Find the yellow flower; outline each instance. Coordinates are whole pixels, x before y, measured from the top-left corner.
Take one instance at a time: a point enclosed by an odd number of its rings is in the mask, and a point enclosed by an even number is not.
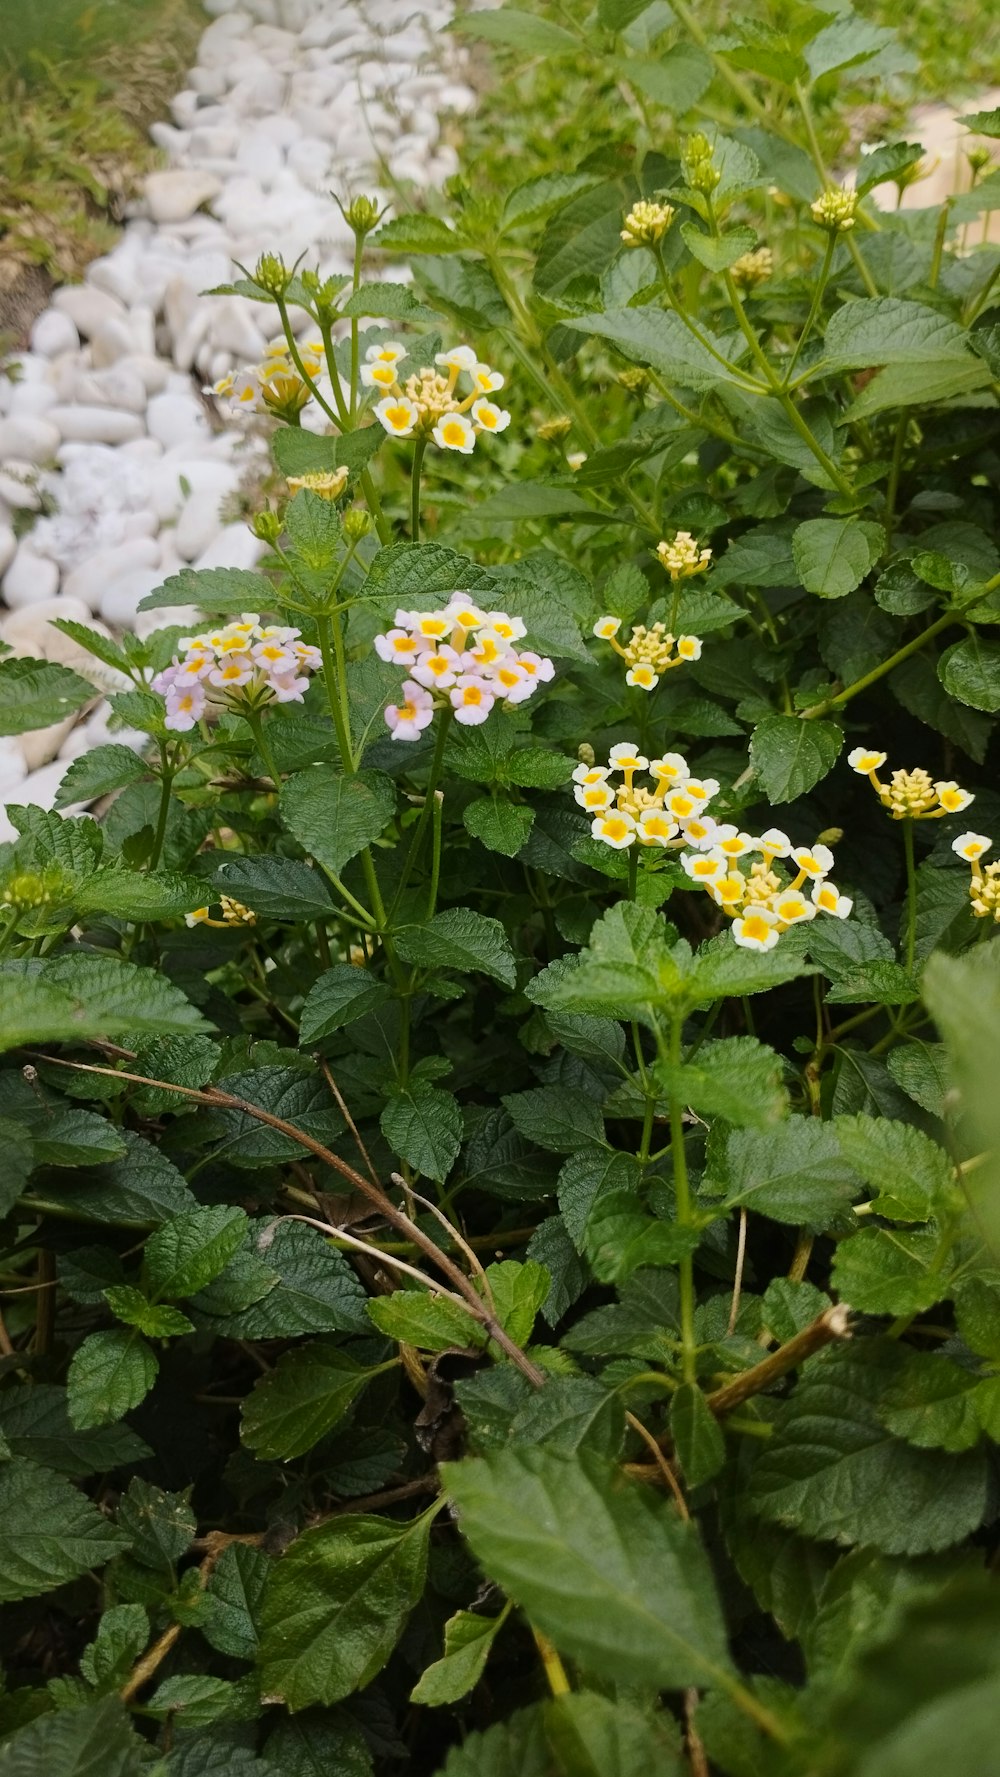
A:
[[[744,254],[731,266],[731,277],[740,290],[750,290],[771,277],[773,270],[773,254],[771,249],[765,246]]]
[[[766,907],[757,907],[734,920],[732,930],[735,942],[742,947],[763,951],[768,951],[776,945],[780,936],[778,914]]]
[[[676,213],[674,207],[668,204],[639,199],[624,218],[624,225],[620,233],[621,241],[629,248],[654,245],[660,241],[670,225]]]
[[[636,841],[636,821],[630,814],[616,811],[596,816],[592,826],[592,835],[615,849],[626,849]]]
[[[661,540],[656,549],[656,555],[674,583],[706,571],[712,559],[712,551],[709,547],[699,548],[690,532],[678,530],[672,542]]]
[[[345,489],[350,473],[345,465],[333,470],[324,472],[315,471],[287,478],[289,490],[293,493],[304,489],[310,491],[327,500],[334,501]]]
[[[843,187],[830,187],[810,205],[812,217],[821,226],[833,233],[846,232],[854,227],[859,200],[857,192]]]

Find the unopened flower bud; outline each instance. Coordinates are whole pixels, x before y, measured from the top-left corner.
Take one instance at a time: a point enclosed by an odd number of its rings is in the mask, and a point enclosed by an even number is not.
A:
[[[639,199],[624,218],[624,225],[619,236],[627,247],[652,246],[661,240],[674,218],[675,211],[672,205]]]
[[[254,274],[254,280],[261,289],[274,296],[283,296],[291,283],[293,275],[279,255],[269,254],[262,254],[257,261]]]
[[[966,158],[970,169],[976,174],[982,171],[990,164],[991,158],[990,151],[983,147],[976,147],[967,151]]]
[[[270,545],[276,544],[282,533],[283,526],[277,515],[268,509],[253,515],[250,526],[254,536],[259,540]]]
[[[630,392],[637,394],[645,393],[649,387],[651,379],[648,371],[640,367],[634,367],[620,372],[618,376],[618,382]]]
[[[854,227],[859,198],[857,192],[843,187],[830,187],[810,205],[812,217],[819,225],[832,233],[846,232]]]
[[[302,490],[307,490],[326,500],[334,501],[342,494],[347,484],[349,472],[346,466],[341,466],[335,470],[307,472],[300,476],[288,476],[287,483],[290,491],[293,495]]]
[[[381,212],[377,199],[364,196],[355,197],[344,213],[346,221],[357,236],[365,236],[377,226]]]
[[[546,441],[557,441],[566,436],[571,429],[572,421],[568,416],[560,416],[540,423],[537,428],[537,436]]]
[[[345,539],[349,545],[358,543],[371,532],[373,525],[372,520],[368,512],[358,506],[350,510],[345,514],[342,522],[343,534]]]
[[[773,270],[773,254],[771,249],[765,246],[744,254],[734,263],[731,269],[732,278],[738,289],[749,290],[771,277]]]
[[[682,154],[682,168],[687,184],[694,190],[707,194],[711,193],[718,185],[721,179],[721,171],[713,163],[714,148],[703,132],[697,132],[685,141]]]
[[[593,746],[589,743],[583,742],[579,744],[577,751],[577,756],[580,763],[589,766],[594,766],[596,756]]]

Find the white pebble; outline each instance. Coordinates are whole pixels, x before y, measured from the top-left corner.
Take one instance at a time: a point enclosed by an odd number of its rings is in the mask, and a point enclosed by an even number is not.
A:
[[[60,404],[49,410],[49,416],[66,441],[93,442],[114,445],[142,436],[145,429],[141,418],[134,413],[103,406]]]
[[[36,553],[31,547],[27,539],[23,539],[18,545],[16,554],[3,579],[2,586],[4,601],[15,610],[51,598],[56,594],[59,584],[59,568],[55,562]]]
[[[10,416],[0,422],[0,458],[19,458],[38,465],[50,462],[54,457],[61,441],[60,433],[57,427],[46,419],[28,416]]]
[[[65,352],[80,350],[80,337],[76,326],[68,314],[50,308],[40,315],[33,325],[30,335],[32,350],[47,358],[55,357]]]
[[[161,558],[161,546],[155,538],[139,536],[116,546],[99,549],[66,576],[63,589],[65,596],[78,598],[92,611],[99,608],[106,587],[124,575],[135,570],[147,570],[157,568]]]
[[[218,195],[222,188],[220,179],[195,169],[176,168],[147,174],[143,187],[146,204],[155,223],[163,224],[181,221],[189,217],[202,205]]]

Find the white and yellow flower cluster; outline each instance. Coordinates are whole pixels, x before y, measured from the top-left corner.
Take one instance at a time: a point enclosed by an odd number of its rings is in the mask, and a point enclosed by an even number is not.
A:
[[[685,635],[675,638],[660,621],[648,628],[644,625],[632,626],[630,639],[624,646],[617,638],[623,619],[605,614],[594,624],[593,635],[608,642],[627,665],[626,683],[648,691],[653,690],[664,673],[686,662],[700,659],[702,645],[700,639],[692,635]]]
[[[210,905],[200,907],[185,915],[185,922],[190,928],[202,924],[222,929],[240,925],[252,925],[256,923],[256,914],[247,906],[230,896],[220,895],[219,902],[222,915],[221,919],[211,918]]]
[[[689,531],[679,530],[671,541],[661,540],[656,549],[656,555],[674,583],[697,575],[706,571],[712,559],[711,547],[700,547]]]
[[[859,198],[856,191],[843,186],[833,186],[826,189],[810,206],[811,215],[818,224],[832,233],[847,232],[855,226]]]
[[[953,780],[932,780],[928,772],[921,768],[895,771],[887,784],[877,774],[888,758],[885,753],[857,747],[848,755],[848,763],[857,773],[868,777],[882,804],[893,819],[934,819],[962,812],[974,799],[973,794],[960,788]]]
[[[835,860],[826,845],[793,848],[789,837],[775,828],[755,837],[732,824],[716,822],[706,810],[719,788],[717,780],[695,778],[682,755],[673,752],[647,761],[630,742],[612,747],[607,766],[581,763],[573,773],[575,799],[592,816],[592,837],[619,851],[637,845],[682,851],[681,862],[692,886],[703,887],[732,922],[733,937],[740,946],[764,951],[772,949],[786,930],[813,919],[820,912],[844,920],[854,904],[827,879]],[[639,772],[649,773],[653,788],[635,782]],[[784,876],[775,866],[783,863]]]
[[[442,449],[472,454],[478,434],[504,432],[512,416],[488,398],[504,386],[504,376],[479,360],[473,348],[464,345],[436,355],[433,367],[421,367],[400,384],[396,367],[408,355],[407,348],[394,340],[368,348],[360,379],[365,387],[386,391],[374,408],[375,416],[390,436],[431,438]],[[458,388],[463,377],[472,389]]]
[[[625,246],[630,248],[655,245],[662,239],[677,213],[671,204],[639,199],[624,217],[620,237]]]
[[[991,918],[1000,924],[1000,861],[994,861],[983,868],[980,861],[993,844],[990,837],[967,831],[952,842],[952,851],[971,866],[969,893],[972,912],[976,918]]]
[[[299,414],[312,398],[312,392],[293,361],[287,344],[283,339],[268,344],[262,363],[228,374],[205,391],[227,400],[237,409],[257,413],[265,412],[286,417]],[[322,339],[311,339],[299,344],[298,351],[302,366],[310,379],[316,381],[327,369]]]
[[[298,629],[262,624],[257,613],[244,613],[240,620],[215,631],[179,640],[183,658],[175,656],[171,664],[152,679],[151,688],[166,699],[165,727],[176,732],[189,732],[205,713],[209,704],[222,705],[235,701],[257,707],[272,702],[302,702],[309,683],[309,675],[323,664],[320,650],[302,642]]]
[[[394,740],[415,741],[431,722],[436,709],[450,707],[460,725],[477,726],[486,720],[496,703],[521,704],[533,695],[539,684],[552,679],[554,670],[552,661],[529,650],[518,650],[515,645],[527,636],[523,621],[503,611],[483,611],[463,592],[455,592],[444,609],[422,612],[396,609],[394,628],[374,638],[380,659],[406,668],[408,675],[403,684],[403,702],[387,706],[383,715]]]

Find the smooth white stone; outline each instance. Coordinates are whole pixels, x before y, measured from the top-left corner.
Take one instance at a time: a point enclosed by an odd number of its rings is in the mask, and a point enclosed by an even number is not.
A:
[[[142,420],[136,413],[95,405],[72,406],[60,404],[49,410],[49,416],[66,441],[96,442],[114,445],[142,436],[144,429]]]
[[[123,304],[115,297],[106,292],[87,285],[66,285],[57,290],[53,297],[53,308],[70,318],[81,336],[89,339],[98,328],[108,321],[125,321],[127,312]]]
[[[16,609],[51,598],[56,594],[59,584],[59,568],[55,562],[36,553],[24,539],[19,544],[14,559],[4,575],[2,586],[4,600],[11,608]]]
[[[138,537],[114,546],[100,549],[71,570],[64,582],[64,596],[77,598],[91,610],[99,609],[106,588],[125,574],[137,570],[149,571],[158,568],[161,557],[161,546],[155,538]]]
[[[31,330],[30,338],[33,351],[47,358],[54,357],[64,352],[78,350],[80,346],[80,337],[75,324],[68,314],[50,308],[37,318]]]
[[[12,527],[6,523],[0,523],[0,576],[4,573],[13,559],[17,548],[17,540]]]
[[[44,416],[52,406],[57,405],[58,397],[55,388],[48,382],[31,381],[5,385],[8,392],[6,408],[7,416]],[[68,355],[54,363],[74,363],[75,359]]]
[[[0,801],[16,801],[15,792],[27,773],[27,764],[18,737],[6,736],[0,738]]]
[[[101,617],[116,628],[132,628],[140,601],[163,583],[164,576],[159,568],[137,568],[117,578],[108,585],[101,599],[99,609]]]
[[[37,464],[48,463],[54,456],[62,439],[57,427],[45,419],[28,416],[12,416],[0,421],[0,458],[17,458]]]
[[[184,372],[190,372],[193,366],[199,349],[207,335],[212,317],[207,305],[202,305],[193,312],[189,321],[174,339],[173,350],[173,360],[178,369]]]
[[[0,464],[0,497],[10,508],[28,511],[39,509],[41,503],[37,480],[37,466],[22,459],[12,458]]]
[[[199,487],[188,497],[179,516],[173,541],[178,554],[190,562],[201,556],[224,527],[224,521],[220,514],[220,507],[228,489]],[[232,485],[237,481],[234,475]]]
[[[85,279],[88,284],[113,296],[128,308],[136,301],[139,295],[139,288],[135,273],[137,254],[128,250],[125,243],[114,253],[92,261],[85,271]]]
[[[143,379],[127,370],[119,364],[78,377],[75,390],[75,399],[84,405],[107,406],[142,415],[147,405],[147,392]]]
[[[192,565],[197,569],[212,567],[254,568],[264,551],[264,546],[243,524],[225,526]]]
[[[129,514],[123,520],[123,529],[125,537],[128,541],[144,538],[156,538],[159,528],[159,519],[153,511],[142,511]]]
[[[144,195],[149,212],[155,222],[161,224],[183,220],[190,216],[201,206],[217,196],[222,189],[221,183],[215,176],[196,169],[176,168],[148,174],[143,183]]]
[[[116,367],[123,372],[127,371],[136,376],[142,381],[147,395],[159,394],[165,387],[169,369],[168,363],[152,354],[136,353],[121,359]]]
[[[165,392],[149,399],[146,417],[149,434],[169,448],[176,445],[207,438],[210,432],[207,416],[201,404],[195,396]]]
[[[91,362],[95,368],[109,367],[125,356],[135,353],[140,346],[135,331],[127,319],[106,321],[95,329],[91,341]]]
[[[64,763],[56,757],[49,763],[36,770],[32,770],[20,786],[19,793],[22,803],[36,806],[46,811],[53,809],[59,785],[65,773]]]
[[[215,299],[210,316],[208,337],[212,347],[229,351],[242,363],[253,363],[261,357],[265,343],[252,311],[262,315],[271,311],[263,311],[262,305],[252,304],[246,299],[237,296]]]

